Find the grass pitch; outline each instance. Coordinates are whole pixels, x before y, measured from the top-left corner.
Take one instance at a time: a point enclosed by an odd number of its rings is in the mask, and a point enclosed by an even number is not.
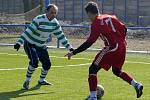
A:
[[[88,88],[88,84],[87,80],[88,74],[88,68],[93,59],[94,55],[95,57],[96,52],[84,52],[74,56],[72,60],[68,60],[64,56],[67,52],[68,51],[57,49],[49,49],[49,53],[51,58],[52,66],[52,67],[48,74],[46,78],[46,80],[52,83],[54,85],[50,86],[38,86],[37,83],[38,80],[40,75],[40,68],[37,69],[33,75],[32,79],[30,83],[30,89],[28,90],[23,90],[22,87],[25,78],[26,70],[28,63],[28,59],[23,50],[24,49],[20,49],[18,53],[11,47],[1,47],[0,50],[0,100],[83,100],[89,95]],[[124,65],[123,69],[132,75],[137,81],[141,82],[144,86],[144,92],[142,97],[138,99],[136,99],[136,96],[134,88],[129,85],[125,82],[118,78],[114,76],[110,70],[107,72],[103,70],[99,71],[98,75],[98,79],[99,83],[103,85],[105,89],[105,93],[102,99],[101,100],[150,100],[150,64],[150,55],[127,54],[126,62]],[[39,67],[41,67],[41,64],[39,64]]]

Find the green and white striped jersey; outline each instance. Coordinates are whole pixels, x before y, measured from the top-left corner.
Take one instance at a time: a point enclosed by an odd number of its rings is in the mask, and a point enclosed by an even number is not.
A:
[[[32,23],[27,28],[25,31],[26,32],[23,32],[17,42],[18,43],[21,45],[24,43],[24,40],[28,41],[29,43],[34,44],[39,47],[42,47],[46,45],[46,41],[48,38],[50,34],[54,34],[57,38],[62,44],[62,45],[68,49],[72,48],[71,47],[71,46],[68,41],[64,34],[60,25],[59,24],[58,20],[55,17],[53,20],[49,21],[46,15],[47,14],[41,14],[43,15],[39,15],[33,19]]]

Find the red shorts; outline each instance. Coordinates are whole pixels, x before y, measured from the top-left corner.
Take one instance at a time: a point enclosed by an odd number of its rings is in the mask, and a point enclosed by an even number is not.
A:
[[[112,65],[112,68],[117,68],[122,69],[123,64],[124,64],[126,52],[126,45],[122,44],[124,45],[118,45],[118,44],[114,47],[116,48],[110,49],[110,47],[108,46],[104,47],[96,56],[93,62],[96,66],[97,65],[102,68],[106,70],[107,71],[109,70]]]

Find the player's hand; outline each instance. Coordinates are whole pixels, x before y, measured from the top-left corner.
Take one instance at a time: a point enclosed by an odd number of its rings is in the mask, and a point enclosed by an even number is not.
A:
[[[69,49],[70,53],[71,52],[75,50],[72,48]]]
[[[18,51],[20,47],[20,44],[16,43],[14,46],[14,50],[15,49]]]
[[[74,53],[70,52],[66,54],[65,57],[67,56],[69,61],[73,55],[73,54]]]

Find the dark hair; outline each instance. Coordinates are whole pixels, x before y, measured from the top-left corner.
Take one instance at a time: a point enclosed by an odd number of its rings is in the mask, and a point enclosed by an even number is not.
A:
[[[53,6],[54,5],[50,4],[46,7],[45,11],[49,11]]]
[[[90,3],[89,1],[85,7],[85,10],[88,14],[89,12],[93,14],[98,14],[99,12],[98,6],[97,3],[91,1]]]
[[[50,4],[46,7],[45,11],[47,12],[48,11],[53,7],[58,11],[58,7],[54,4]]]

